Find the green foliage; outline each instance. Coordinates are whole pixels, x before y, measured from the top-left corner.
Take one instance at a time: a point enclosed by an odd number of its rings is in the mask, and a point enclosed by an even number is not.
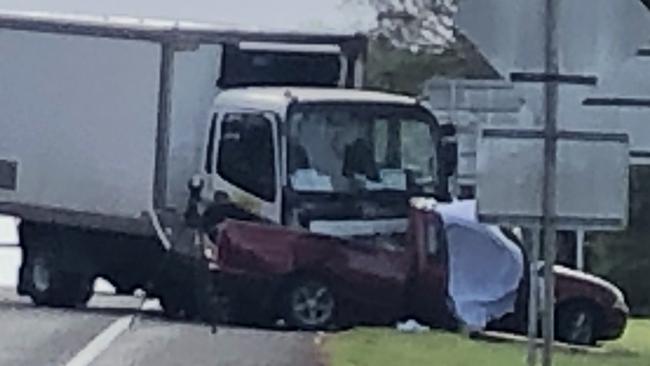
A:
[[[650,184],[650,167],[633,167],[631,171],[630,184],[630,220],[628,229],[620,233],[600,233],[592,235],[588,240],[591,245],[591,268],[597,273],[611,280],[623,289],[634,312],[638,314],[650,314],[650,256]]]
[[[377,10],[378,27],[371,32],[374,36],[380,35],[389,39],[392,44],[400,48],[415,50],[424,50],[428,52],[439,53],[455,41],[454,26],[453,18],[458,9],[457,0],[368,0]]]
[[[434,76],[454,78],[495,78],[499,77],[482,56],[468,40],[461,36],[457,36],[455,45],[440,54],[435,54],[423,52],[412,52],[408,50],[395,48],[390,41],[381,37],[373,39],[370,44],[366,77],[366,85],[370,88],[416,95],[420,93],[422,88],[422,83]]]

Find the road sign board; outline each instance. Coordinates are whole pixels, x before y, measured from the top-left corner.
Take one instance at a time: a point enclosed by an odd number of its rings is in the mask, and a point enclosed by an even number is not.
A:
[[[507,128],[534,127],[533,115],[525,104],[521,94],[512,83],[503,80],[481,79],[450,79],[434,77],[426,82],[423,89],[423,95],[428,105],[441,123],[453,123],[457,130],[458,152],[458,165],[456,175],[456,182],[459,186],[472,187],[476,186],[476,146],[479,130],[485,126]]]
[[[624,60],[634,55],[641,44],[647,40],[647,35],[650,31],[650,14],[640,1],[584,0],[572,0],[559,2],[557,25],[559,34],[559,70],[562,75],[602,75],[616,67]],[[455,18],[456,24],[469,38],[487,58],[490,63],[505,77],[516,71],[539,73],[544,71],[544,42],[545,2],[541,0],[464,0],[459,2],[459,10]]]
[[[602,128],[610,128],[614,126],[627,132],[630,137],[630,156],[632,165],[650,165],[650,134],[648,120],[650,116],[650,80],[638,75],[647,75],[650,71],[650,49],[641,48],[636,57],[631,58],[621,65],[617,70],[601,80],[596,90],[582,99],[580,108],[595,116],[594,121],[601,124]]]
[[[588,228],[595,230],[620,230],[626,226],[628,213],[627,207],[629,163],[629,143],[627,135],[618,133],[604,133],[559,131],[558,136],[556,210],[556,224],[558,229]],[[502,129],[485,129],[480,132],[477,162],[478,179],[477,190],[479,218],[482,222],[536,227],[541,226],[544,158],[543,147],[543,130]]]

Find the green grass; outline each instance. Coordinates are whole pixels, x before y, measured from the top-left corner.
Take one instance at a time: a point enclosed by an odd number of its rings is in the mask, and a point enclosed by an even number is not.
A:
[[[406,334],[388,329],[371,329],[363,328],[330,336],[325,343],[325,351],[331,366],[393,366],[406,365],[410,366],[429,365],[452,366],[480,366],[525,365],[526,345],[517,343],[493,343],[471,340],[456,334],[440,332],[431,332],[420,334]],[[605,343],[600,352],[587,354],[567,351],[556,351],[554,365],[565,366],[650,366],[650,320],[631,320],[624,336],[618,341]]]

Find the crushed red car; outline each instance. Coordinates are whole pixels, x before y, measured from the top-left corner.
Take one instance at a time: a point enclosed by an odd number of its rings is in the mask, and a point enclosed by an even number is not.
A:
[[[450,282],[454,285],[454,261],[450,256],[458,238],[446,232],[445,217],[432,206],[413,203],[407,219],[374,220],[371,231],[363,222],[325,223],[321,234],[269,224],[230,220],[221,223],[213,240],[204,240],[205,252],[220,289],[228,298],[234,318],[244,317],[252,321],[269,321],[282,318],[289,327],[308,330],[329,329],[360,324],[375,325],[391,325],[400,320],[411,319],[436,327],[453,328],[471,318],[463,315],[472,311],[483,315],[484,327],[519,332],[526,330],[528,279],[523,268],[528,268],[520,261],[515,264],[523,267],[512,291],[504,290],[502,297],[463,307],[450,289]],[[556,295],[557,329],[558,338],[571,343],[588,344],[619,337],[624,330],[628,312],[622,293],[614,286],[599,278],[562,267],[556,267],[557,285]],[[468,229],[481,233],[478,226],[466,220]],[[482,283],[487,289],[494,284]],[[462,227],[464,220],[454,222]]]

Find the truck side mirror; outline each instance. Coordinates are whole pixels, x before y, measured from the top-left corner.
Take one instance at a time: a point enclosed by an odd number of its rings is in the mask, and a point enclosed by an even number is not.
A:
[[[188,189],[190,192],[190,197],[191,199],[200,200],[200,195],[205,183],[201,176],[196,175],[191,178],[188,183]]]
[[[441,172],[444,177],[450,177],[455,173],[458,163],[458,145],[456,139],[456,135],[457,131],[455,126],[452,124],[445,124],[440,126],[441,132],[441,145],[440,149],[441,165]]]
[[[201,199],[201,192],[205,184],[204,180],[199,176],[194,176],[188,183],[189,196],[187,206],[184,215],[186,222],[189,227],[197,227],[200,225],[200,221],[201,217],[199,211],[199,203]]]
[[[442,174],[446,177],[452,176],[456,171],[458,163],[458,146],[456,141],[447,141],[443,140],[441,147],[441,170]]]
[[[438,185],[436,188],[437,197],[442,201],[447,202],[451,200],[451,194],[449,184],[449,177],[453,176],[457,169],[458,161],[458,146],[455,138],[456,134],[456,129],[454,125],[450,124],[445,124],[440,126],[440,131],[441,141],[438,150],[438,161],[439,165],[438,170]]]
[[[455,137],[457,132],[456,127],[452,124],[444,124],[440,126],[441,136],[443,139],[448,138]]]

